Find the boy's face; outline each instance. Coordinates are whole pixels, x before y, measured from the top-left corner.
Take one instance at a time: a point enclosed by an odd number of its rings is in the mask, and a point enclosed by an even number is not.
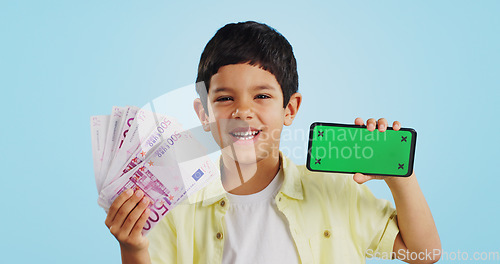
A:
[[[283,94],[281,88],[274,75],[258,67],[247,64],[235,64],[221,67],[211,79],[207,102],[209,113],[207,117],[200,103],[195,103],[195,108],[204,126],[206,131],[210,130],[214,138],[223,151],[223,155],[227,155],[242,164],[250,164],[273,156],[278,157],[280,138],[283,125],[291,125],[300,104],[301,98],[299,93],[293,95],[287,107],[283,108]]]

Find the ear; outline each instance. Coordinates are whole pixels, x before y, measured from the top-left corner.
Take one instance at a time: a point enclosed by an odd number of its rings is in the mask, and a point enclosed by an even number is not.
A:
[[[204,131],[206,131],[206,132],[210,131],[209,118],[204,108],[200,98],[196,98],[193,103],[194,109],[203,127]]]
[[[290,98],[289,102],[285,109],[285,112],[284,125],[289,126],[291,125],[298,111],[302,101],[302,95],[299,93],[294,93]]]

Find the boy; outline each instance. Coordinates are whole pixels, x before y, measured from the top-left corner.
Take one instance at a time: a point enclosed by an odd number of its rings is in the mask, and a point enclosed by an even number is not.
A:
[[[414,175],[407,178],[369,176],[357,173],[352,177],[348,174],[332,174],[309,172],[302,166],[297,166],[279,151],[280,136],[283,125],[291,125],[300,107],[302,97],[298,92],[298,78],[296,64],[291,45],[281,34],[266,25],[254,22],[227,25],[220,29],[208,43],[201,56],[198,72],[197,89],[200,96],[194,103],[195,110],[205,130],[210,132],[223,151],[219,162],[222,176],[192,196],[191,203],[186,202],[173,209],[145,238],[140,233],[149,214],[147,198],[140,192],[126,191],[115,200],[108,213],[106,224],[120,243],[123,263],[364,263],[366,257],[398,258],[413,263],[432,263],[439,260],[441,245],[431,213]],[[392,191],[398,214],[387,201],[376,199],[363,183],[374,178],[384,179]],[[385,118],[367,120],[367,130],[384,132],[388,125]],[[395,120],[392,127],[398,131],[402,124]],[[363,125],[363,119],[357,118],[354,124]]]

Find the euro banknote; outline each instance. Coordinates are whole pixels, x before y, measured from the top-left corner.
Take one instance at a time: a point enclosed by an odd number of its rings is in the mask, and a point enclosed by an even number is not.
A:
[[[98,204],[107,212],[116,197],[127,189],[142,190],[151,202],[149,206],[151,213],[142,231],[146,235],[166,214],[190,195],[204,187],[213,179],[219,175],[219,170],[208,156],[205,148],[193,135],[190,131],[184,130],[180,122],[171,116],[157,114],[147,110],[131,106],[125,107],[113,107],[111,115],[91,116],[91,137],[95,179],[98,192]]]

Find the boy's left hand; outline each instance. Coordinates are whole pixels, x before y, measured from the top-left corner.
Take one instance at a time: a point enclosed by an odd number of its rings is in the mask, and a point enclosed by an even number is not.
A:
[[[381,132],[387,131],[386,130],[388,126],[388,122],[385,118],[381,118],[377,120],[373,119],[375,118],[371,118],[367,120],[367,128],[369,131],[373,131],[377,129]],[[386,176],[370,175],[365,175],[361,173],[355,173],[353,177],[353,178],[357,183],[361,184],[373,179],[384,179],[393,178],[391,177]],[[399,121],[394,121],[392,126],[393,130],[398,131],[401,127],[401,125]],[[357,117],[354,122],[357,125],[364,125],[364,122],[362,118],[358,117]]]

